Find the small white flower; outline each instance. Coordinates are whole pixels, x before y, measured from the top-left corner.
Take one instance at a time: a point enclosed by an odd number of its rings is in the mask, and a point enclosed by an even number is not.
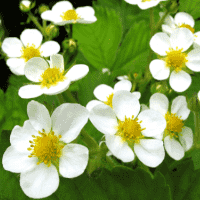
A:
[[[95,88],[93,94],[94,92],[94,96],[99,100],[91,100],[86,106],[86,107],[89,111],[95,106],[99,104],[104,104],[109,105],[112,109],[112,101],[114,93],[116,93],[118,91],[123,90],[130,91],[132,86],[131,82],[127,80],[123,80],[118,82],[117,82],[114,87],[114,89],[111,87],[107,85],[103,84],[100,85]],[[138,100],[141,96],[140,92],[133,92],[132,94],[136,96]]]
[[[47,57],[60,51],[60,46],[57,42],[53,41],[48,41],[44,43],[41,45],[43,37],[41,33],[36,29],[26,29],[21,33],[20,38],[21,40],[15,37],[9,37],[4,40],[2,44],[2,50],[6,53],[8,57],[10,57],[6,62],[12,72],[17,75],[24,75],[24,69],[26,62],[30,59],[34,57]]]
[[[79,144],[69,143],[79,136],[81,130],[87,122],[89,114],[86,108],[78,104],[64,103],[55,109],[51,117],[50,116],[48,111],[44,105],[32,100],[32,101],[28,103],[27,110],[29,120],[25,121],[23,127],[17,126],[14,127],[11,133],[10,139],[11,145],[6,150],[3,155],[2,163],[5,170],[16,173],[21,173],[20,178],[20,185],[24,193],[31,198],[44,198],[50,195],[56,191],[59,185],[59,176],[58,171],[64,178],[73,178],[81,175],[84,171],[88,163],[89,152],[87,148]]]
[[[124,162],[130,162],[134,160],[136,154],[140,161],[146,165],[150,167],[156,167],[163,161],[165,154],[163,145],[163,141],[156,139],[152,139],[147,137],[152,137],[154,138],[158,135],[163,132],[166,126],[166,121],[164,117],[158,112],[153,110],[146,110],[140,113],[140,106],[139,101],[136,96],[128,91],[121,91],[116,92],[113,97],[112,103],[113,109],[109,106],[104,104],[99,104],[92,108],[89,118],[93,125],[101,132],[105,134],[105,138],[106,144],[111,153],[116,157]]]
[[[166,150],[170,157],[171,157],[176,160],[180,160],[184,157],[185,151],[187,151],[192,147],[193,143],[193,134],[192,129],[184,125],[183,121],[187,119],[190,113],[190,111],[187,106],[186,97],[184,96],[179,96],[175,98],[172,102],[171,108],[171,112],[168,111],[169,103],[169,101],[167,97],[163,94],[159,93],[154,93],[150,98],[149,105],[150,109],[154,110],[159,112],[165,117],[167,124],[165,131],[158,136],[159,139],[164,139],[164,145]]]
[[[59,1],[61,2],[57,2],[52,8],[52,10],[49,10],[42,13],[41,16],[42,19],[52,21],[54,24],[59,25],[63,25],[71,23],[93,23],[98,19],[94,16],[95,12],[94,9],[91,7],[90,6],[80,7],[74,10],[72,4],[68,1]]]
[[[200,102],[200,90],[198,93],[198,99]]]
[[[126,75],[122,76],[118,76],[117,79],[120,80],[129,80],[128,76]]]
[[[168,15],[167,16],[165,19],[164,24],[162,26],[162,30],[170,35],[172,34],[172,32],[178,28],[186,28],[190,30],[193,34],[194,44],[192,45],[196,48],[200,47],[200,31],[195,33],[194,34],[195,30],[194,28],[195,22],[192,16],[187,13],[183,12],[180,12],[176,14],[174,18],[172,16]],[[162,14],[164,13],[160,13],[160,16],[164,15]]]
[[[29,8],[31,4],[31,1],[27,0],[24,0],[20,2],[26,7]]]
[[[110,70],[107,68],[102,68],[102,72],[103,74],[107,72],[109,76],[111,74]]]
[[[190,75],[183,70],[187,66],[191,70],[196,72],[200,72],[200,48],[193,49],[189,53],[184,52],[193,44],[193,34],[189,29],[185,28],[179,28],[174,30],[170,36],[163,32],[157,33],[151,38],[150,42],[150,46],[152,50],[156,53],[160,55],[158,59],[153,60],[150,64],[150,71],[153,77],[158,80],[162,80],[167,79],[170,75],[169,83],[173,90],[178,92],[182,92],[186,90],[190,85],[192,80]],[[171,70],[172,72],[170,76]]]
[[[20,88],[18,93],[21,98],[34,98],[39,96],[43,94],[52,95],[54,95],[62,92],[69,88],[70,82],[78,80],[84,77],[88,73],[89,69],[87,65],[81,64],[75,65],[66,73],[64,70],[64,60],[62,55],[56,54],[51,56],[50,57],[50,67],[48,62],[41,58],[37,57],[38,58],[33,58],[28,61],[25,66],[25,76],[31,81],[36,82],[36,84],[23,86]]]
[[[157,6],[160,2],[161,1],[167,1],[165,0],[125,0],[127,3],[135,5],[139,5],[137,6],[141,9],[147,9],[151,7]]]

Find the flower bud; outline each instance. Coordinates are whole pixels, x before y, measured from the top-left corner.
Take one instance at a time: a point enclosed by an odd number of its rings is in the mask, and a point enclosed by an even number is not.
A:
[[[157,82],[151,85],[151,92],[152,94],[157,93],[161,93],[165,94],[169,92],[169,88],[166,82]]]
[[[31,3],[32,2],[28,0],[25,0],[21,1],[19,6],[21,11],[25,12],[29,12],[33,7]]]
[[[75,51],[77,47],[77,44],[75,40],[73,39],[67,39],[63,41],[62,44],[63,48],[66,49],[71,53]]]
[[[39,13],[40,15],[44,12],[50,9],[49,8],[47,5],[43,4],[39,7]]]
[[[189,100],[187,99],[188,108],[192,111],[195,112],[199,112],[200,110],[200,101],[199,96],[200,96],[198,92],[198,96],[195,92],[193,95]]]
[[[49,39],[52,39],[58,36],[59,34],[59,28],[57,26],[53,25],[50,25],[46,27],[45,31],[47,36],[51,38]]]

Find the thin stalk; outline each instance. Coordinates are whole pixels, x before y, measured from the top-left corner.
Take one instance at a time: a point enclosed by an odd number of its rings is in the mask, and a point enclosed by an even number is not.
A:
[[[197,149],[200,149],[200,125],[199,112],[193,112],[194,116],[195,129],[194,144]]]

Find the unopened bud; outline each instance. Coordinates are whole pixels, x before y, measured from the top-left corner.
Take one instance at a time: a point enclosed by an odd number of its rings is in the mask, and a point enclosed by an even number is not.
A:
[[[50,9],[49,8],[47,5],[43,4],[39,7],[39,11],[38,9],[40,15],[44,12]]]
[[[26,12],[28,12],[33,8],[31,4],[31,1],[27,0],[22,0],[24,1],[21,1],[19,6],[21,11]]]
[[[169,88],[166,82],[157,82],[152,85],[151,86],[151,92],[152,94],[156,93],[160,93],[167,94],[165,93],[169,92]]]
[[[45,31],[47,36],[48,36],[52,39],[58,36],[59,34],[59,28],[57,26],[53,25],[50,25],[46,27]]]
[[[75,51],[77,47],[77,44],[75,40],[73,39],[66,39],[68,40],[64,40],[62,43],[64,49],[69,49],[67,50],[71,53]]]

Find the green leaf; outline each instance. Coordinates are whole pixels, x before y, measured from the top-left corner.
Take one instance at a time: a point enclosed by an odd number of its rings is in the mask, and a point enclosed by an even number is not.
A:
[[[105,8],[99,7],[95,7],[95,15],[97,18],[97,22],[90,24],[76,24],[76,26],[73,26],[73,38],[77,40],[78,42],[79,49],[83,54],[86,59],[97,69],[107,68],[111,68],[115,60],[116,56],[116,52],[120,43],[122,35],[122,25],[120,20],[118,16],[114,10],[109,10]]]
[[[137,61],[138,63],[140,62],[144,62],[145,64],[144,66],[142,65],[143,68],[145,66],[148,58],[147,54],[147,49],[149,49],[150,33],[149,29],[144,20],[140,21],[136,23],[136,21],[129,30],[126,36],[122,42],[121,46],[117,54],[117,58],[114,64],[114,69],[120,68],[127,65],[131,63],[133,64],[133,69],[135,69],[134,63]],[[141,65],[138,65],[137,68],[140,69]],[[142,54],[139,58],[136,57],[139,55]],[[145,58],[144,56],[145,54]]]
[[[200,7],[200,1],[198,0],[180,0],[179,12],[186,12],[191,15],[192,15],[194,19],[196,19],[200,17],[200,11],[199,13]]]

